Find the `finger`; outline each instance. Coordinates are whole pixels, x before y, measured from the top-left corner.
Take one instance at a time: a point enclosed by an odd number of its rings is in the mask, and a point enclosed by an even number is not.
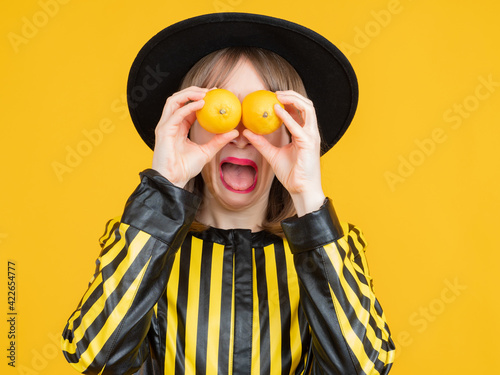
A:
[[[299,125],[303,126],[304,124],[304,119],[303,119],[300,111],[291,104],[286,104],[284,105],[285,109]]]
[[[282,93],[280,92],[277,96],[278,100],[284,105],[287,112],[291,114],[295,121],[303,127],[306,123],[306,107],[310,104],[303,97],[298,94],[294,92],[288,92]]]
[[[208,89],[193,86],[190,87],[175,93],[167,99],[162,113],[161,119],[167,119],[178,109],[182,107],[191,102],[200,100],[204,98]]]
[[[278,100],[286,106],[293,106],[300,112],[300,116],[303,121],[302,123],[303,127],[309,131],[317,132],[317,121],[315,109],[312,101],[293,91],[281,92],[278,95]]]
[[[298,100],[302,101],[307,104],[309,105],[313,105],[313,102],[308,98],[302,95],[295,91],[291,90],[286,90],[284,91],[278,91],[275,93],[279,96],[281,96],[284,98],[295,98]]]
[[[196,86],[191,86],[178,91],[172,95],[173,97],[177,96],[192,95],[196,95],[199,93],[205,93],[210,90],[207,88]]]
[[[191,127],[196,119],[196,112],[204,106],[204,100],[199,100],[195,102],[191,102],[180,108],[172,115],[171,119],[173,124],[178,124],[179,130],[183,136],[187,135]]]
[[[300,138],[304,136],[304,131],[301,125],[298,124],[295,120],[290,114],[290,113],[277,104],[274,107],[276,113],[280,119],[281,119],[288,130],[292,135],[292,136]]]
[[[195,101],[201,99],[205,96],[208,91],[208,89],[195,86],[191,86],[191,87],[184,89],[173,94],[167,99],[167,103],[175,105],[179,105],[181,106],[191,101]]]
[[[291,92],[290,94],[284,93],[277,94],[277,97],[280,102],[286,106],[291,106],[290,105],[294,107],[301,112],[302,116],[308,110],[314,111],[314,107],[312,101],[306,98],[295,92]]]
[[[238,130],[234,129],[229,132],[215,135],[210,141],[200,146],[202,150],[207,156],[207,161],[211,160],[220,149],[226,145],[232,140],[236,138],[239,134]]]
[[[163,134],[168,134],[173,135],[174,132],[183,137],[187,137],[188,132],[195,120],[196,116],[195,112],[199,109],[205,104],[203,100],[198,101],[189,103],[175,111],[168,119],[161,119],[158,125],[155,130],[157,136],[161,136]]]
[[[276,157],[279,151],[279,148],[274,146],[262,135],[258,135],[254,133],[248,129],[243,130],[243,134],[250,142],[262,155],[266,159],[270,165],[273,165],[273,161]]]

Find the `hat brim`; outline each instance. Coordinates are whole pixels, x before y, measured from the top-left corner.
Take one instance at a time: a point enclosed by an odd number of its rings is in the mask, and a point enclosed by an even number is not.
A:
[[[155,128],[161,116],[166,99],[178,90],[181,80],[193,65],[207,54],[226,47],[239,46],[259,47],[273,51],[288,61],[297,71],[304,83],[308,97],[313,101],[323,142],[322,154],[332,147],[343,135],[352,121],[358,103],[358,84],[353,68],[342,52],[328,40],[317,33],[303,26],[281,19],[262,15],[243,13],[212,13],[184,20],[165,28],[148,41],[139,52],[131,67],[127,88],[127,99],[132,120],[143,141],[154,150],[155,138]]]

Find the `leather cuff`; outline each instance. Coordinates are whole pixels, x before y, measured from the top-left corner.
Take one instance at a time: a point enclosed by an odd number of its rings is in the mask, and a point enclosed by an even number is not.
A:
[[[299,218],[295,217],[284,220],[281,224],[286,238],[293,254],[309,251],[333,242],[341,238],[344,234],[330,198],[326,198],[319,210],[307,214]]]
[[[139,185],[127,201],[122,218],[122,222],[129,224],[148,233],[157,238],[166,242],[176,243],[175,238],[183,238],[190,226],[201,203],[201,198],[194,194],[184,189],[175,186],[159,173],[152,169],[148,169],[140,173],[141,181]]]

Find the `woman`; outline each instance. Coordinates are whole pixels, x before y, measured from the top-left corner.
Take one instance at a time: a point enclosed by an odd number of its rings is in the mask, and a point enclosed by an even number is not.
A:
[[[132,118],[145,142],[154,147],[152,168],[141,173],[141,183],[129,199],[122,217],[107,224],[96,272],[85,295],[64,329],[62,347],[67,360],[79,371],[91,374],[129,374],[139,371],[146,374],[278,374],[282,373],[345,374],[388,374],[394,357],[394,348],[383,312],[374,294],[364,254],[364,237],[355,226],[339,223],[330,200],[325,197],[321,186],[320,155],[338,140],[352,119],[357,93],[350,67],[333,46],[328,50],[343,66],[343,78],[327,73],[323,82],[314,85],[309,73],[298,74],[282,55],[287,55],[283,40],[294,40],[294,49],[325,48],[325,41],[311,31],[282,20],[247,14],[216,14],[191,19],[170,27],[147,43],[132,66],[128,92]],[[229,133],[212,135],[195,122],[195,111],[203,107],[205,93],[214,86],[232,91],[241,100],[248,94],[259,89],[273,90],[286,109],[274,108],[284,124],[276,131],[266,136],[255,135],[241,124]],[[174,60],[164,52],[174,53],[168,43],[179,45],[179,34],[189,46],[202,35],[212,35],[212,49],[195,52],[182,50]],[[324,118],[321,139],[314,103],[306,97],[306,89],[312,96],[334,90],[340,105],[324,105],[319,98],[318,118]],[[134,98],[138,82],[144,86],[152,65],[162,81],[158,91],[144,90]],[[187,53],[196,63],[187,73],[150,62],[184,60]],[[158,97],[164,98],[159,121],[152,112],[158,112]],[[179,75],[185,76],[179,90],[166,87],[179,82]],[[352,89],[348,100],[337,96]],[[331,61],[316,64],[331,69]],[[270,37],[277,38],[273,46],[268,45]]]

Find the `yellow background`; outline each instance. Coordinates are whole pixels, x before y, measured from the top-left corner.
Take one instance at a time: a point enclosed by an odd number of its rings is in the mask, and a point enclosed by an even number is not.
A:
[[[360,83],[359,109],[353,123],[341,142],[323,160],[324,189],[334,200],[341,218],[361,226],[369,242],[368,256],[378,296],[385,311],[399,351],[392,374],[473,374],[496,373],[500,334],[498,276],[499,251],[494,246],[500,206],[499,192],[500,59],[498,21],[500,6],[497,1],[380,0],[367,2],[349,1],[192,0],[188,2],[151,0],[137,1],[25,0],[3,4],[0,26],[1,125],[0,264],[0,373],[5,374],[72,374],[57,345],[58,336],[87,286],[99,250],[97,241],[108,219],[120,214],[126,199],[138,182],[138,172],[150,166],[152,154],[136,134],[123,103],[129,66],[143,43],[163,27],[188,17],[216,11],[254,12],[285,18],[315,29],[339,46],[350,57]],[[7,259],[15,261],[17,270],[17,369],[7,367]],[[108,125],[90,148],[85,146],[86,134],[95,134],[103,123]],[[66,160],[71,150],[80,150],[85,156]],[[67,165],[63,173],[54,171],[54,165]]]

